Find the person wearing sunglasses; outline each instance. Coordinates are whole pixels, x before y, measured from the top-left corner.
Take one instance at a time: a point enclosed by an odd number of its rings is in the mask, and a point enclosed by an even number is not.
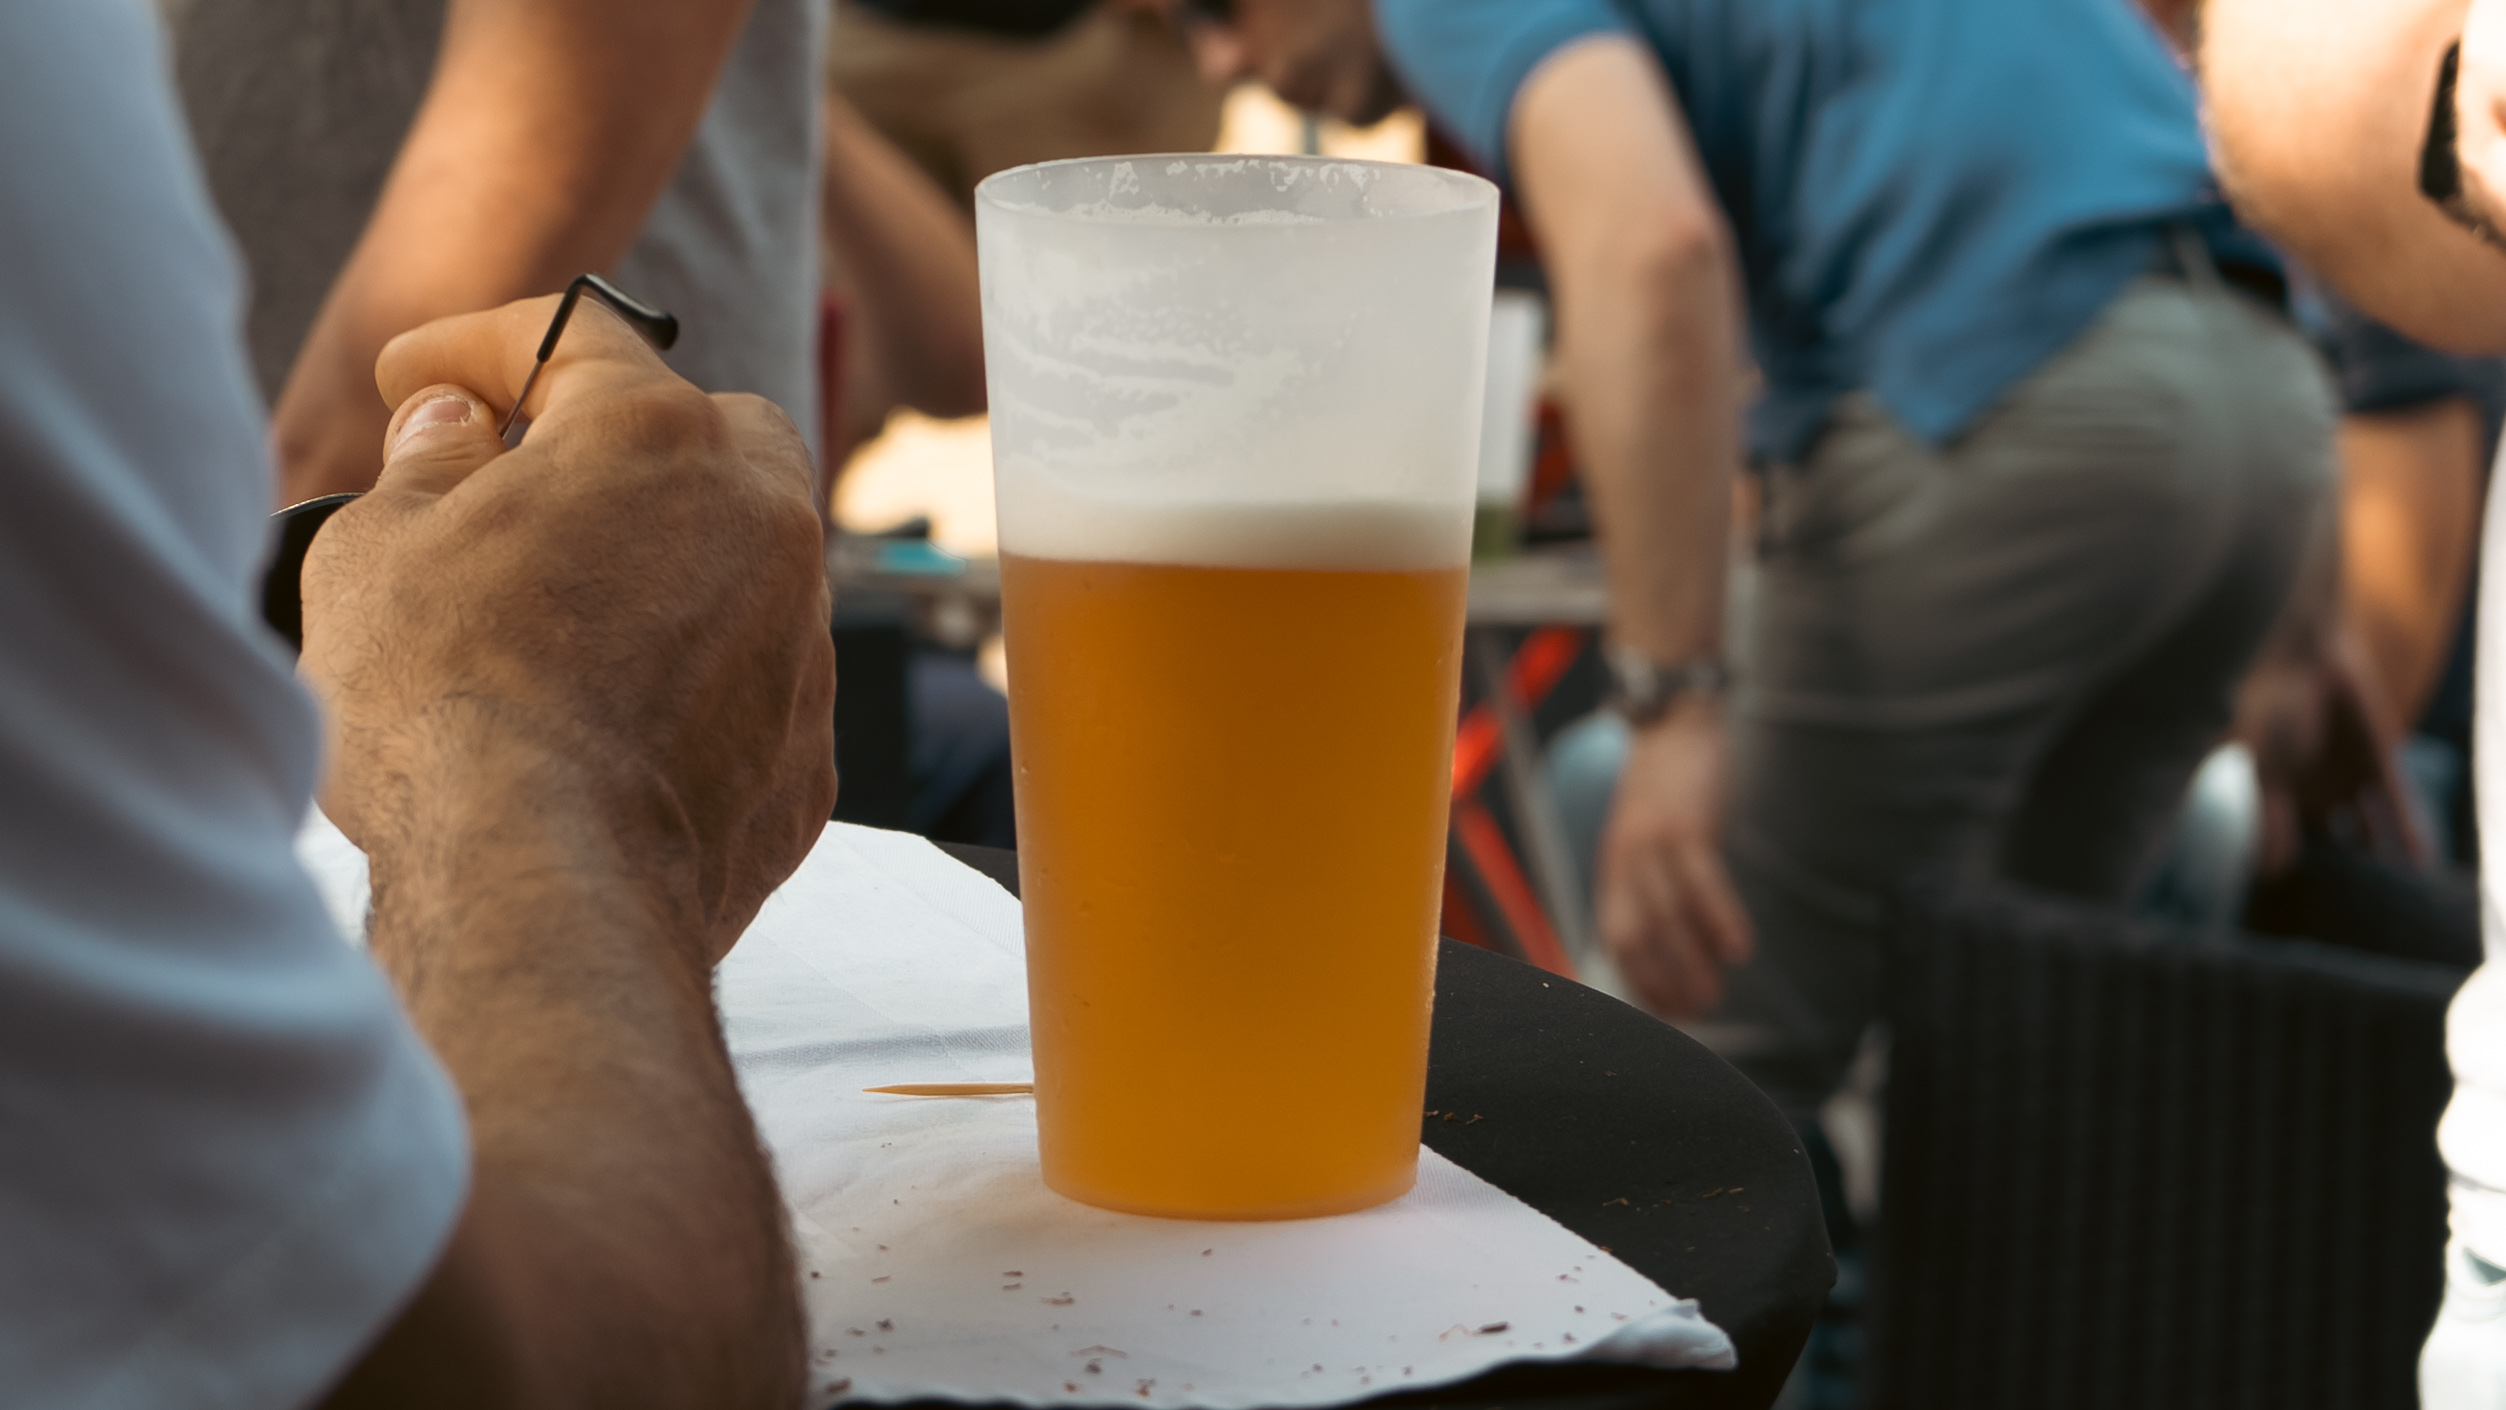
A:
[[[2213,138],[2230,195],[2242,212],[2368,313],[2420,342],[2466,354],[2506,349],[2506,2],[2489,0],[2206,0],[2193,16]],[[2420,1360],[2421,1403],[2431,1410],[2491,1410],[2506,1406],[2506,967],[2500,967],[2506,879],[2487,864],[2480,871],[2485,961],[2454,998],[2446,1043],[2458,1088],[2436,1135],[2449,1172],[2451,1213],[2443,1305]],[[2482,529],[2473,726],[2475,817],[2486,857],[2506,834],[2506,691],[2497,672],[2506,664],[2506,498],[2491,493]]]
[[[376,435],[377,484],[323,528],[304,564],[301,683],[256,601],[268,541],[266,425],[244,356],[242,274],[188,145],[146,0],[15,0],[0,7],[0,129],[46,137],[0,148],[0,668],[0,1405],[49,1407],[798,1406],[804,1393],[804,1327],[782,1200],[734,1081],[711,997],[711,967],[823,828],[834,793],[827,593],[808,454],[790,419],[756,396],[708,396],[669,372],[629,325],[586,298],[532,380],[556,298],[433,322],[389,343],[373,373],[392,418]],[[317,780],[324,810],[373,861],[368,950],[344,945],[293,848]],[[529,434],[508,451],[497,429],[528,383]]]

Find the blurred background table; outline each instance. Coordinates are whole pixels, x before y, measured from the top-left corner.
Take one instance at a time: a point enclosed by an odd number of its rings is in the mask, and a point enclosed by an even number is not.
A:
[[[953,556],[922,538],[844,534],[830,540],[827,555],[829,580],[839,602],[870,596],[904,601],[914,609],[918,626],[936,640],[952,646],[971,646],[998,630],[999,576],[997,559]],[[1532,551],[1472,566],[1467,612],[1472,628],[1599,627],[1606,618],[1606,597],[1598,554],[1587,545]]]
[[[1596,944],[1580,868],[1543,775],[1545,729],[1596,699],[1593,655],[1607,607],[1600,559],[1589,541],[1536,548],[1471,566],[1463,711],[1456,741],[1447,933],[1615,992],[1615,977]],[[837,535],[826,552],[843,686],[837,701],[838,763],[844,782],[838,817],[867,825],[905,828],[909,784],[904,744],[912,729],[906,682],[909,655],[923,643],[959,653],[993,649],[1001,625],[998,559],[950,554],[926,538],[927,525],[917,524],[890,535]]]
[[[1463,1383],[1378,1399],[1368,1405],[1486,1410],[1632,1410],[1636,1407],[1767,1407],[1780,1392],[1835,1272],[1811,1171],[1789,1123],[1737,1072],[1676,1030],[1599,993],[1509,959],[1446,940],[1440,952],[1424,1143],[1592,1242],[1675,1295],[1696,1298],[1739,1348],[1739,1369],[1726,1373],[1558,1363],[1512,1366]],[[1015,853],[943,844],[944,850],[1017,893]]]
[[[1512,556],[1472,565],[1467,617],[1473,629],[1560,626],[1598,628],[1606,622],[1607,600],[1599,555],[1589,543],[1528,550]]]

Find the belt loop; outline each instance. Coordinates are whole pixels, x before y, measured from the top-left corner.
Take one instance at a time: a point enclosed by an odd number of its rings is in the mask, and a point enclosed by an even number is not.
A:
[[[2176,261],[2186,280],[2204,293],[2218,293],[2224,288],[2224,281],[2205,241],[2189,222],[2177,221],[2167,227],[2168,238]]]

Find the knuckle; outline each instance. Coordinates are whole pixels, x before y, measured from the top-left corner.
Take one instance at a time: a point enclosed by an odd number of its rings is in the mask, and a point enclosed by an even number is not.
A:
[[[630,444],[651,452],[665,452],[672,460],[724,458],[732,451],[730,428],[712,399],[688,384],[673,380],[622,399],[617,411],[619,435]]]
[[[711,399],[685,383],[678,383],[657,399],[655,411],[661,429],[674,444],[703,453],[720,455],[732,453],[734,441],[728,421]]]
[[[763,506],[761,536],[775,561],[797,575],[796,582],[814,583],[823,590],[826,572],[824,531],[813,504],[778,495]]]
[[[712,394],[712,400],[728,415],[755,419],[764,425],[795,429],[790,419],[778,404],[758,394],[742,392]]]

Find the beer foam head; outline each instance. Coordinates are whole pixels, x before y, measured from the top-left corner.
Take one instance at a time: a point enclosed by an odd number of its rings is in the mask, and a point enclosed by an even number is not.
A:
[[[992,177],[978,192],[978,227],[1001,542],[1005,551],[1051,557],[1238,565],[1416,568],[1465,560],[1478,447],[1496,217],[1495,190],[1475,178],[1424,167],[1294,158],[1153,157],[1053,163]]]
[[[1231,567],[1373,571],[1411,571],[1462,566],[1468,559],[1472,526],[1467,507],[1389,500],[1209,503],[1176,505],[1130,502],[1038,501],[1029,486],[1025,500],[1000,507],[1002,551],[1033,557]]]
[[[1018,168],[990,177],[977,188],[979,207],[1076,222],[1187,227],[1314,224],[1329,221],[1377,220],[1440,215],[1495,202],[1493,187],[1456,173],[1406,164],[1330,159],[1198,154],[1169,154],[1046,162]]]

